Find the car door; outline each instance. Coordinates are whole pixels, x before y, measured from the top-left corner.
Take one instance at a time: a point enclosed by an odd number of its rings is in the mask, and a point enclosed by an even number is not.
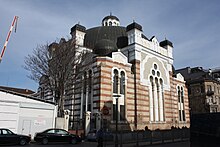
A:
[[[69,142],[71,137],[67,131],[63,130],[60,129],[57,133],[58,133],[59,137],[59,142]]]
[[[57,142],[57,138],[56,129],[50,129],[52,130],[48,130],[45,134],[45,137],[47,137],[50,143],[51,142]]]
[[[1,139],[1,144],[16,144],[18,142],[18,138],[17,135],[10,131],[11,130],[6,129],[2,129],[1,131],[1,135],[0,136],[1,136],[0,141]]]

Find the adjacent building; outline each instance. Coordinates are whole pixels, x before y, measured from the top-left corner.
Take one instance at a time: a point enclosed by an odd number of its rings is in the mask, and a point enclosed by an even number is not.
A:
[[[217,69],[210,69],[206,70],[201,67],[193,67],[195,68],[185,67],[187,68],[180,69],[175,72],[180,73],[185,77],[183,78],[185,78],[188,90],[190,109],[192,114],[201,113],[207,113],[220,112],[220,69],[216,68]]]
[[[39,132],[49,128],[54,128],[55,126],[55,120],[57,113],[57,107],[51,102],[45,102],[45,100],[40,100],[29,95],[33,93],[31,92],[33,91],[25,89],[17,88],[6,87],[0,86],[0,127],[3,128],[7,128],[11,130],[15,133],[26,135],[31,135],[32,140],[36,132]]]

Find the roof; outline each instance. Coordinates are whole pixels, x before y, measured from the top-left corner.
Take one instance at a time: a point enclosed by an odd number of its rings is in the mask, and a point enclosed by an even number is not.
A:
[[[191,83],[195,81],[202,81],[207,80],[205,81],[209,80],[217,82],[219,82],[211,76],[209,70],[206,70],[201,67],[195,67],[193,68],[187,67],[185,68],[176,70],[176,73],[181,73],[184,77],[184,79],[188,82],[186,83]]]
[[[77,24],[71,28],[71,30],[70,34],[71,34],[75,31],[77,30],[83,32],[87,31],[85,30],[87,29],[83,26],[79,24]]]
[[[18,88],[14,88],[10,87],[0,86],[0,89],[2,89],[14,92],[21,94],[28,95],[34,94],[35,92],[31,90],[27,89]]]
[[[115,16],[111,15],[108,16],[104,17],[102,21],[102,22],[107,19],[114,19],[118,21],[120,20]]]
[[[101,39],[100,41],[95,44],[94,53],[102,56],[102,55],[104,56],[110,54],[110,53],[118,51],[118,49],[115,43],[112,41],[108,39]]]
[[[13,91],[10,90],[12,89],[6,89],[2,86],[0,86],[0,92],[10,93],[11,94],[23,97],[28,98],[32,100],[34,100],[47,103],[55,105],[55,103],[53,102],[48,101],[41,99],[39,99],[30,95],[28,95],[20,93]]]
[[[84,40],[84,46],[90,48],[90,49],[94,49],[96,44],[101,40],[106,39],[113,42],[117,47],[118,48],[122,48],[128,45],[128,39],[125,27],[117,26],[99,26],[101,27],[96,27],[86,30],[86,32]]]
[[[135,22],[134,22],[126,27],[126,31],[129,31],[133,29],[137,29],[141,31],[142,31],[142,26],[139,24]]]
[[[173,46],[172,42],[166,39],[165,40],[160,42],[160,46],[163,47],[168,45],[172,47],[173,47]]]

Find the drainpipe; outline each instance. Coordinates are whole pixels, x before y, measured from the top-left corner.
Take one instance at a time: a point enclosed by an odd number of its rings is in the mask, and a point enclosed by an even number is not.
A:
[[[134,120],[134,124],[135,122],[134,126],[135,124],[135,130],[137,130],[137,83],[136,79],[137,81],[136,72],[136,59],[134,59],[134,100],[135,110],[134,115],[135,113]]]

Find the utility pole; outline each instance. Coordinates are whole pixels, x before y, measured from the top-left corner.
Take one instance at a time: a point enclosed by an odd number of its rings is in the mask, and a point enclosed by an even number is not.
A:
[[[18,16],[14,16],[14,18],[12,22],[12,24],[8,33],[5,43],[1,52],[0,59],[0,64],[2,60],[2,58],[3,56],[7,46],[9,39],[13,29],[13,28],[15,24],[15,31],[16,33],[17,26]]]

